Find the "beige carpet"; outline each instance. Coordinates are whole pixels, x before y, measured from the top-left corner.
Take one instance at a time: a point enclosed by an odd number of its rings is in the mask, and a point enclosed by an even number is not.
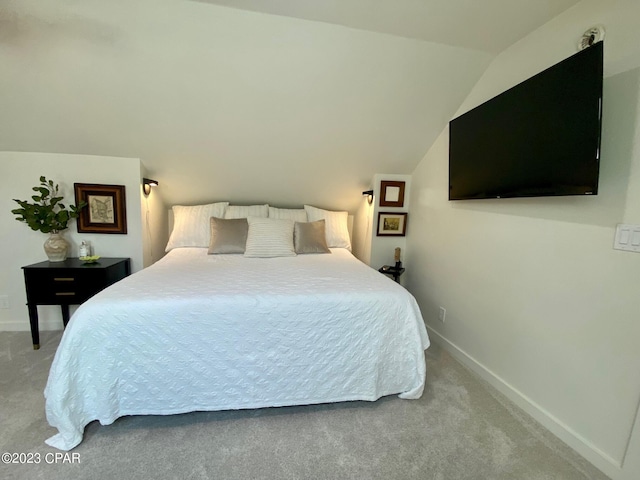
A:
[[[45,420],[43,391],[51,362],[60,338],[60,332],[41,332],[41,350],[32,351],[29,332],[1,333],[0,338],[0,451],[30,454],[41,463],[0,465],[0,479],[222,479],[477,479],[578,480],[607,478],[548,433],[436,345],[427,350],[427,389],[420,400],[401,400],[394,396],[377,401],[225,412],[200,412],[181,415],[123,417],[109,427],[93,422],[86,428],[84,440],[72,453],[76,456],[56,459],[56,451],[42,442],[56,432]]]

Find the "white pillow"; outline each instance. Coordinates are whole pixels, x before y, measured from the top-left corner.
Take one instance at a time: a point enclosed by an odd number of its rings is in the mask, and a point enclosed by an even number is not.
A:
[[[348,212],[344,211],[330,211],[317,208],[306,204],[304,207],[307,213],[308,221],[312,222],[325,219],[325,229],[328,247],[333,248],[346,248],[351,250],[351,245],[348,227]]]
[[[289,219],[298,222],[308,222],[306,210],[304,208],[300,209],[284,209],[272,207],[269,207],[269,218],[280,219]]]
[[[249,257],[271,257],[292,256],[296,256],[293,240],[294,221],[286,219],[274,219],[255,217],[248,217],[247,220],[249,225],[246,246],[244,256]]]
[[[257,217],[267,218],[269,213],[269,204],[263,205],[240,206],[232,205],[228,205],[225,210],[224,217],[225,219],[246,218],[250,216]]]
[[[168,252],[174,248],[183,247],[208,247],[210,242],[210,217],[223,218],[228,202],[219,202],[205,205],[187,206],[183,206],[177,205],[172,207],[174,220],[173,228],[167,245],[165,249]]]

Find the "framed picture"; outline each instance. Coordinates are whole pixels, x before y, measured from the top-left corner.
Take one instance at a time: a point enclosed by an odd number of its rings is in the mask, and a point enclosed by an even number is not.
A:
[[[378,223],[377,236],[406,236],[406,231],[407,213],[383,212],[378,212]]]
[[[80,210],[80,214],[77,220],[77,232],[82,233],[98,233],[123,234],[127,233],[125,190],[124,185],[109,185],[74,183],[76,205],[82,200],[88,204]]]
[[[381,181],[380,198],[379,205],[385,207],[404,207],[405,181]]]

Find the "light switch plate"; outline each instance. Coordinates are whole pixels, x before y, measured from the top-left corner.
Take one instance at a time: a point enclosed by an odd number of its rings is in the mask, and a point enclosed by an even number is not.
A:
[[[613,248],[619,250],[635,252],[640,252],[640,225],[624,224],[618,224],[616,230],[616,234]]]

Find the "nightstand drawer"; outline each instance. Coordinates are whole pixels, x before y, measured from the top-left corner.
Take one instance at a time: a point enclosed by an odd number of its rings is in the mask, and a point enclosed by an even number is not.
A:
[[[30,272],[26,273],[25,277],[27,285],[28,301],[41,304],[57,304],[61,303],[78,304],[83,302],[99,291],[105,288],[108,284],[101,272],[93,272],[90,274],[78,270],[70,271],[53,271]]]

